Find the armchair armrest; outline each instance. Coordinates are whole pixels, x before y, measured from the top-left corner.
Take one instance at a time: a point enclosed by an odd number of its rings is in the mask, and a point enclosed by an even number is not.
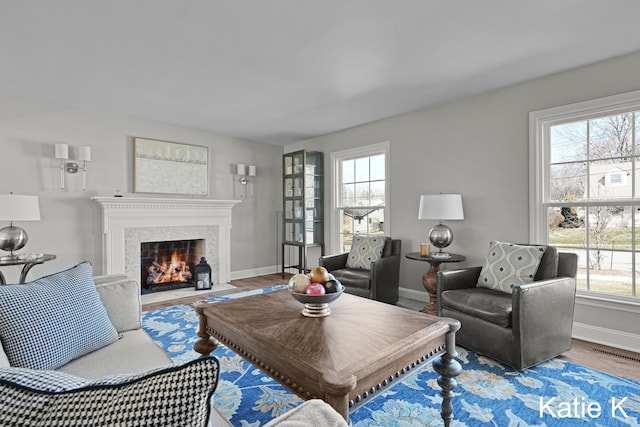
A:
[[[513,300],[512,325],[515,337],[519,337],[521,350],[523,355],[535,355],[543,349],[556,349],[555,354],[571,349],[571,343],[576,287],[576,279],[572,277],[561,277],[513,287]]]
[[[336,270],[345,268],[348,256],[348,252],[335,255],[321,256],[319,259],[319,266],[326,268],[330,273],[332,270]]]
[[[399,285],[398,280],[401,260],[400,255],[393,255],[387,257],[381,258],[371,263],[371,277],[372,297],[377,300],[392,303],[397,302],[399,295]]]

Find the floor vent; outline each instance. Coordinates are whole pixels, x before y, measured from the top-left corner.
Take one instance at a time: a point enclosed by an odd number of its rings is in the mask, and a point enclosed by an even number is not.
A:
[[[607,350],[602,348],[594,347],[592,350],[596,352],[620,358],[627,360],[638,362],[640,363],[640,357],[627,355],[618,353],[614,351]]]

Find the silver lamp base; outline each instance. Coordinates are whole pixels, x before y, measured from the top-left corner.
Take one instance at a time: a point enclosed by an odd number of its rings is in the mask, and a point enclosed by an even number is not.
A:
[[[441,250],[448,246],[452,243],[453,239],[453,233],[451,229],[446,225],[440,223],[431,228],[429,232],[429,239],[431,244],[439,249],[438,252],[432,253],[431,256],[433,258],[449,258],[451,255],[448,253]]]
[[[10,255],[2,258],[15,259],[19,259],[20,255],[14,255],[14,252],[24,247],[28,240],[28,236],[25,230],[12,224],[12,225],[0,229],[0,249],[6,251],[10,251]]]

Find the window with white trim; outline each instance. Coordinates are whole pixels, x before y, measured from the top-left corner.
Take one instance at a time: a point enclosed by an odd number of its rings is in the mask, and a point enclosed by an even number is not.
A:
[[[353,234],[385,235],[385,224],[388,220],[388,213],[385,209],[388,203],[388,159],[389,143],[380,143],[354,149],[346,150],[331,154],[332,164],[332,212],[331,237],[333,249],[336,253],[349,251]]]
[[[640,295],[640,277],[637,272],[640,265],[637,250],[637,239],[640,222],[640,91],[631,93],[530,113],[531,192],[531,241],[554,245],[561,251],[578,253],[578,293],[603,294],[610,298],[637,300]]]

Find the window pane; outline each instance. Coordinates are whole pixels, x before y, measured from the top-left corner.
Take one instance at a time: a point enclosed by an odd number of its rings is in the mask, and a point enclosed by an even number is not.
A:
[[[583,200],[585,192],[587,179],[586,174],[587,167],[585,163],[572,163],[568,164],[550,165],[550,199],[553,201],[570,201]]]
[[[587,121],[552,126],[550,130],[550,141],[551,163],[579,161],[587,159]]]
[[[632,119],[632,114],[624,114],[620,115],[614,115],[591,120],[589,128],[589,156],[591,160],[613,158],[628,159],[633,154],[631,145]]]
[[[632,286],[633,262],[635,254],[632,250],[633,237],[631,212],[634,210],[630,207],[617,207],[600,206],[594,207],[548,208],[549,244],[557,246],[559,251],[575,253],[579,255],[577,281],[579,289],[630,296],[634,295]],[[583,212],[588,212],[588,229],[585,222]],[[589,229],[588,242],[586,233]]]
[[[353,183],[355,179],[355,164],[354,160],[347,160],[342,162],[342,182],[345,183]]]
[[[385,180],[385,156],[381,154],[381,155],[372,156],[370,159],[370,165],[371,169],[370,178],[372,180]]]
[[[355,206],[355,184],[343,184],[342,187],[341,206]]]
[[[612,200],[631,197],[632,193],[631,163],[627,162],[613,162],[610,160],[591,162],[589,166],[590,180],[590,193],[589,198],[593,200]]]
[[[385,196],[385,181],[374,181],[370,183],[371,199],[371,205],[377,205],[384,204]]]
[[[638,134],[640,131],[640,111],[634,113],[635,119],[635,125],[634,129],[635,133],[633,138],[635,142],[634,155],[638,156],[639,154],[640,156],[640,138]]]
[[[352,234],[384,235],[384,208],[358,208],[356,209],[343,209],[341,213],[343,251],[348,251],[351,245]]]
[[[368,181],[369,179],[369,157],[360,158],[355,160],[355,179],[357,182]]]
[[[355,185],[356,198],[356,202],[353,206],[369,206],[369,182],[364,183],[359,183]]]

